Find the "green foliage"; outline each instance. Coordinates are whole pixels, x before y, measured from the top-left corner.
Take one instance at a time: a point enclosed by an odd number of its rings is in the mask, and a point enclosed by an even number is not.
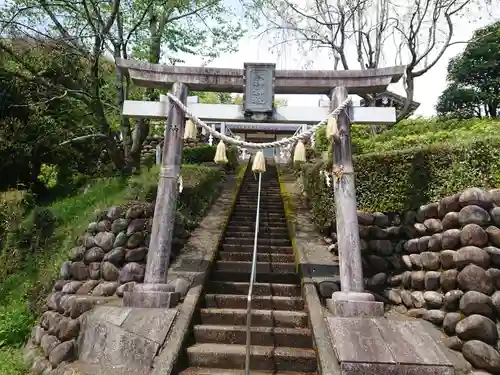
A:
[[[322,126],[316,131],[315,136],[315,151],[320,152],[328,151],[330,147],[331,143],[327,138],[326,135],[326,126]]]
[[[387,152],[409,148],[443,144],[454,144],[468,142],[475,140],[487,139],[498,136],[500,129],[500,121],[488,118],[478,119],[479,118],[465,120],[432,118],[428,119],[419,118],[404,120],[396,124],[388,130],[373,136],[370,135],[369,130],[366,126],[356,125],[352,125],[352,131],[353,153],[360,154],[379,152]]]
[[[436,201],[443,197],[473,186],[488,188],[500,186],[500,137],[487,140],[480,140],[451,146],[443,145],[355,156],[354,165],[356,173],[356,189],[358,209],[367,211],[398,212],[416,208],[423,204]],[[304,189],[308,196],[314,223],[321,228],[329,228],[334,219],[335,209],[332,187],[326,187],[325,178],[319,173],[324,170],[331,170],[331,165],[319,162],[313,165],[309,164],[302,167]]]
[[[59,200],[48,207],[35,208],[30,215],[9,233],[10,244],[0,259],[0,358],[10,358],[11,364],[0,364],[0,369],[5,365],[7,369],[18,368],[17,356],[11,349],[24,343],[37,313],[41,311],[42,306],[54,280],[58,277],[60,264],[67,259],[69,249],[74,246],[75,241],[85,230],[89,222],[95,219],[96,213],[113,205],[125,205],[129,200],[142,201],[154,199],[157,187],[159,168],[144,169],[140,175],[127,178],[116,177],[96,180],[81,190],[78,195]],[[188,230],[192,229],[203,215],[216,195],[223,179],[223,173],[220,169],[197,165],[183,165],[181,171],[184,189],[179,197],[175,232],[177,236],[185,238],[189,236]],[[30,255],[16,262],[11,262],[12,254],[28,246]],[[20,375],[25,373],[8,370],[13,374]],[[28,228],[32,228],[34,235],[29,235]],[[18,243],[14,245],[14,239],[19,239]],[[2,374],[9,373],[6,369]]]
[[[26,218],[21,223],[10,230],[7,236],[5,245],[0,256],[0,263],[3,267],[1,274],[17,267],[29,257],[33,256],[34,252],[44,247],[54,232],[57,220],[49,208],[35,207]]]
[[[183,148],[183,163],[190,164],[195,164],[208,163],[213,162],[215,155],[216,150],[216,146],[212,146],[208,145],[201,145],[197,147],[191,148]]]
[[[23,360],[22,353],[20,350],[5,348],[7,349],[0,350],[0,373],[3,375],[24,375],[29,373],[29,369],[25,365]]]
[[[437,111],[441,115],[461,117],[478,116],[482,114],[491,117],[497,117],[500,109],[500,67],[498,63],[500,59],[500,20],[476,31],[472,39],[461,54],[450,60],[448,67],[448,79],[451,83],[438,100]]]
[[[463,87],[454,83],[452,83],[445,89],[439,97],[436,106],[437,113],[441,116],[453,118],[454,117],[462,119],[476,117],[480,117],[481,111],[481,103],[480,94],[475,88]]]

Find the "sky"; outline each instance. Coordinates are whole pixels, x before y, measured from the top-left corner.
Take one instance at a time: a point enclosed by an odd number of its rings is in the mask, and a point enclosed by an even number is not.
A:
[[[229,68],[243,67],[244,62],[268,62],[277,64],[277,69],[302,69],[303,65],[300,61],[300,55],[287,52],[287,57],[279,56],[269,50],[269,42],[265,39],[258,39],[253,35],[249,35],[241,40],[239,44],[239,52],[223,55],[207,65],[212,67]],[[414,115],[420,116],[431,116],[435,114],[434,107],[439,96],[446,86],[446,69],[449,59],[462,51],[466,44],[457,44],[450,47],[437,64],[423,76],[415,80],[415,87],[414,100],[421,103]],[[468,41],[476,29],[489,23],[493,20],[489,19],[472,23],[465,19],[456,25],[455,41]],[[326,99],[326,96],[316,95],[277,95],[277,99],[287,99],[289,106],[317,106],[319,99]],[[316,55],[314,63],[309,69],[331,69],[331,60],[326,56]],[[388,89],[402,95],[406,95],[401,81],[396,84],[391,84]],[[202,65],[200,59],[196,57],[189,57],[183,65],[192,66]],[[491,16],[495,19],[500,19],[500,11]]]

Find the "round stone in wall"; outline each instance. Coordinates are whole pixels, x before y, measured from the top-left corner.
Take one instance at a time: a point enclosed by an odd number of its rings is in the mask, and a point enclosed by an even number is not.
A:
[[[500,353],[494,348],[490,345],[478,340],[473,340],[463,343],[462,352],[466,360],[470,362],[475,368],[482,369],[497,374],[500,370]]]
[[[438,203],[429,203],[431,204],[421,205],[417,211],[417,219],[419,222],[423,222],[427,219],[436,218],[438,217]]]
[[[446,214],[442,220],[443,229],[451,229],[459,227],[459,213],[457,212],[450,212]]]
[[[452,196],[445,197],[440,200],[438,204],[438,216],[439,218],[443,218],[446,214],[450,212],[459,211],[461,207],[459,201],[460,193],[459,193]]]
[[[440,285],[443,291],[445,292],[456,289],[457,283],[457,277],[459,272],[455,269],[450,269],[443,272],[440,277]]]
[[[462,225],[472,224],[476,224],[482,226],[489,224],[490,220],[490,216],[487,211],[480,207],[475,205],[470,205],[463,207],[459,213],[459,223]]]
[[[420,255],[421,266],[422,265],[424,269],[428,270],[432,270],[434,271],[439,269],[440,267],[440,254],[435,252],[422,252]]]
[[[130,220],[128,219],[122,218],[121,218],[114,220],[111,226],[111,231],[116,234],[117,234],[122,231],[126,230],[129,224]]]
[[[93,247],[91,248],[86,250],[84,257],[85,263],[98,262],[102,261],[104,257],[105,253],[103,249],[99,247]]]
[[[450,311],[454,311],[458,310],[459,306],[459,302],[464,293],[463,291],[456,289],[454,290],[448,291],[444,296],[444,306],[445,310]]]
[[[427,229],[429,233],[438,233],[443,231],[443,227],[441,222],[439,219],[433,218],[429,218],[431,219],[426,219],[423,223],[424,225]]]
[[[440,233],[435,233],[437,234],[433,234],[430,239],[428,245],[428,250],[434,252],[439,252],[442,248],[442,234]]]
[[[456,252],[453,250],[443,250],[440,254],[440,262],[443,268],[446,269],[451,269],[455,267],[454,257]]]
[[[455,329],[458,337],[465,341],[474,340],[478,340],[492,345],[495,344],[498,339],[498,334],[495,323],[490,319],[484,316],[480,315],[473,315],[466,317],[458,323]]]
[[[462,320],[462,316],[460,313],[454,312],[450,312],[445,315],[444,321],[443,319],[443,330],[444,330],[446,334],[451,335],[455,334],[455,329],[457,324]]]
[[[475,291],[469,291],[464,294],[460,300],[459,309],[466,315],[472,315],[476,314],[483,315],[489,317],[493,317],[493,308],[491,300],[489,296],[479,292]]]
[[[491,219],[496,226],[500,226],[500,207],[495,207],[490,210]]]
[[[494,268],[489,268],[486,272],[490,277],[492,281],[495,288],[496,289],[500,289],[500,269]]]
[[[489,268],[490,262],[490,257],[487,252],[482,249],[478,247],[472,246],[467,246],[460,249],[455,253],[454,260],[457,269],[461,270],[466,266],[472,264],[485,269]]]
[[[473,264],[470,264],[461,271],[457,277],[457,282],[460,288],[465,291],[477,291],[489,295],[494,291],[493,283],[490,277],[483,268],[477,266]]]
[[[434,291],[424,291],[423,296],[428,308],[433,309],[439,309],[442,307],[443,303],[443,296],[441,293]]]
[[[438,326],[441,326],[444,320],[445,316],[445,312],[441,310],[433,309],[434,310],[429,310],[424,314],[423,319],[424,319]]]
[[[459,201],[462,207],[469,205],[476,205],[483,208],[487,209],[491,207],[493,203],[493,199],[491,194],[489,192],[479,188],[469,188],[464,190],[460,196]]]
[[[483,250],[487,252],[489,254],[491,261],[492,264],[497,267],[500,267],[500,249],[496,247],[492,246],[488,246],[483,248]]]
[[[429,272],[426,272],[424,283],[425,281],[425,289],[428,290],[438,290],[440,287],[440,281],[441,275],[442,273],[438,271],[427,271]]]
[[[500,230],[498,227],[494,226],[489,226],[486,230],[487,235],[490,242],[495,246],[500,246]]]
[[[115,235],[111,232],[99,232],[95,237],[95,242],[97,246],[101,248],[106,252],[108,252],[113,246],[113,244],[115,240]]]
[[[481,247],[485,246],[488,242],[488,235],[483,229],[483,228],[476,224],[468,224],[463,227],[460,235],[460,239],[462,246],[474,246]]]
[[[119,206],[113,206],[109,208],[106,214],[107,218],[108,218],[113,221],[113,220],[117,220],[122,215],[123,211],[121,207]]]

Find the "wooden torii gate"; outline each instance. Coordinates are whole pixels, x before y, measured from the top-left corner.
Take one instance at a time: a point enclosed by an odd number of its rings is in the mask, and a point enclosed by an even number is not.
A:
[[[188,108],[200,119],[211,122],[269,122],[315,124],[325,119],[331,111],[336,108],[348,98],[348,94],[360,94],[384,92],[389,84],[397,82],[403,74],[404,66],[350,71],[323,71],[275,70],[275,64],[246,63],[243,69],[224,69],[204,67],[182,67],[145,63],[133,60],[116,59],[118,68],[128,75],[134,84],[150,88],[169,89],[182,103],[187,104],[187,90],[244,93],[244,104],[238,105],[188,103]],[[383,315],[383,304],[375,302],[372,295],[364,292],[364,287],[356,206],[356,201],[349,124],[390,124],[396,122],[395,108],[354,107],[350,105],[338,115],[338,136],[334,138],[334,183],[340,268],[341,292],[335,292],[332,297],[332,308],[337,316]],[[122,111],[125,117],[167,119],[160,177],[144,283],[136,287],[123,301],[129,307],[170,307],[177,303],[173,298],[174,293],[166,283],[171,248],[178,188],[177,183],[182,152],[185,115],[179,107],[165,99],[159,102],[126,100]],[[331,107],[273,107],[275,94],[327,94],[331,99]]]

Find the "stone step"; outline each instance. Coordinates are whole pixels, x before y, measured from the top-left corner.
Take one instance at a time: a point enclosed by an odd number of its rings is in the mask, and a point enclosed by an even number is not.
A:
[[[313,372],[317,370],[316,352],[311,349],[265,346],[252,346],[250,366],[251,370],[280,371]],[[188,359],[190,366],[197,367],[244,369],[245,363],[246,345],[241,345],[205,343],[201,344],[195,344],[187,349]]]
[[[262,231],[261,232],[259,227],[258,239],[269,239],[273,238],[278,239],[289,239],[289,235],[286,233],[273,233]],[[254,239],[255,233],[254,231],[245,231],[241,232],[231,231],[226,231],[225,236],[231,238],[250,238]]]
[[[269,212],[264,210],[260,212],[260,220],[275,220],[281,222],[286,222],[286,218],[285,214],[273,212]],[[241,211],[233,211],[230,217],[230,222],[237,221],[243,219],[251,219],[255,220],[256,215],[256,211],[247,212]]]
[[[252,299],[252,308],[259,309],[292,310],[302,310],[304,307],[304,303],[302,297],[265,296],[254,296]],[[234,295],[212,294],[205,294],[205,307],[212,308],[246,309],[247,305],[247,295]]]
[[[257,273],[255,282],[268,283],[278,283],[289,284],[300,283],[300,276],[296,273],[280,274],[282,273]],[[227,271],[215,270],[212,273],[212,280],[217,281],[225,281],[244,282],[248,282],[250,279],[250,272]]]
[[[251,325],[256,326],[277,327],[300,328],[304,328],[308,327],[308,318],[307,313],[300,311],[266,310],[252,309]],[[230,309],[204,308],[200,310],[201,320],[201,324],[236,325],[246,325],[247,311],[246,313],[246,307],[243,309]]]
[[[271,346],[301,348],[312,348],[312,340],[311,331],[307,328],[299,328],[265,327],[253,326],[251,329],[251,344],[261,346]],[[237,325],[233,326],[227,325],[196,325],[194,328],[194,335],[197,343],[211,343],[228,344],[245,345],[246,341],[246,325]]]
[[[237,370],[213,368],[208,368],[190,367],[180,372],[180,375],[245,375],[244,370]],[[258,371],[252,370],[254,371],[250,371],[250,375],[273,375],[278,374],[274,371]],[[282,371],[278,373],[281,375],[312,375],[315,373],[284,372]]]
[[[283,211],[285,209],[279,200],[279,198],[274,198],[273,200],[266,202],[261,200],[260,203],[260,208],[270,208]],[[257,207],[257,201],[256,199],[250,202],[236,202],[236,203],[235,207],[238,208],[248,210],[255,210]]]
[[[253,296],[280,296],[301,297],[301,289],[299,285],[291,284],[265,283],[254,283],[253,288]],[[213,294],[247,295],[249,288],[249,282],[223,282],[213,281],[208,284],[208,293]]]
[[[292,263],[296,260],[293,254],[284,254],[262,253],[257,253],[257,261],[260,262],[286,263]],[[253,253],[249,252],[248,253],[242,252],[227,252],[223,251],[219,253],[219,259],[224,261],[228,261],[251,262],[253,257]]]
[[[280,233],[284,233],[289,234],[288,226],[284,223],[276,223],[276,225],[268,226],[259,226],[259,232]],[[227,231],[244,232],[254,232],[256,226],[252,225],[248,225],[249,223],[245,225],[238,225],[229,223],[228,228],[227,226]]]
[[[294,262],[290,263],[257,262],[256,265],[256,273],[276,273],[280,274],[297,273],[297,267]],[[216,264],[216,270],[225,271],[230,271],[247,273],[251,272],[252,265],[252,261],[229,261],[219,260]]]
[[[277,253],[286,254],[294,254],[293,246],[283,246],[265,245],[259,242],[258,241],[257,252],[260,253],[272,253],[279,254]],[[249,253],[253,252],[253,245],[232,244],[224,243],[221,246],[223,251],[232,252],[240,252]]]
[[[283,238],[279,239],[275,238],[258,238],[258,244],[264,245],[285,246],[291,246],[291,241],[287,238],[283,239]],[[224,243],[227,244],[252,245],[254,244],[254,238],[248,238],[228,237],[224,237]]]
[[[262,227],[259,224],[259,233],[267,233],[282,234],[286,234],[288,237],[290,233],[288,230],[288,227],[280,226],[282,227],[272,227],[268,226]],[[242,225],[240,226],[229,224],[226,230],[226,235],[230,232],[248,233],[253,233],[255,232],[255,228],[250,226]]]
[[[250,217],[243,218],[239,217],[231,217],[229,222],[229,226],[249,226],[253,228],[255,227],[255,215]],[[278,220],[261,219],[259,223],[259,227],[267,228],[265,227],[281,228],[288,228],[288,224],[287,224],[286,220],[282,219]],[[266,223],[266,226],[261,224]]]

